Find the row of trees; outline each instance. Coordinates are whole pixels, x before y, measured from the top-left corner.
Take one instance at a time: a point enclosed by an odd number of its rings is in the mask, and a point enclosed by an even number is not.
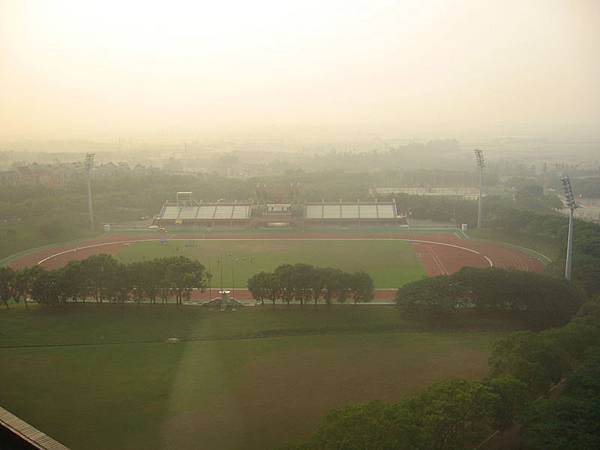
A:
[[[524,210],[497,206],[487,210],[486,226],[510,235],[523,235],[538,238],[548,239],[556,242],[562,253],[548,268],[548,272],[560,276],[564,271],[564,254],[566,246],[568,219],[561,215],[543,215]],[[573,279],[574,283],[585,291],[588,296],[594,296],[600,294],[600,224],[576,220],[574,232],[574,246]]]
[[[466,309],[476,309],[482,311],[508,311],[534,317],[538,323],[549,325],[563,324],[572,318],[583,302],[582,294],[571,284],[562,279],[539,273],[493,268],[480,269],[476,268],[464,268],[452,275],[432,277],[407,284],[397,291],[396,302],[405,312],[421,314],[443,314]]]
[[[274,306],[278,299],[289,305],[291,301],[299,302],[301,306],[311,301],[316,305],[322,300],[327,304],[334,302],[343,303],[351,298],[354,303],[367,302],[373,300],[374,286],[372,278],[364,272],[349,273],[333,268],[322,268],[300,263],[294,265],[284,264],[276,268],[274,272],[260,272],[251,277],[248,281],[248,288],[255,299],[263,304],[265,300],[271,300]]]
[[[71,261],[60,269],[48,271],[39,266],[17,270],[7,267],[0,268],[0,299],[8,309],[10,300],[19,302],[29,298],[41,304],[48,305],[83,302],[90,300],[97,302],[123,303],[132,300],[138,303],[145,301],[166,303],[170,298],[174,298],[177,304],[182,304],[185,299],[189,299],[193,289],[205,289],[211,276],[199,262],[182,256],[163,258],[124,264],[106,254],[98,254],[81,261]],[[343,303],[350,299],[355,303],[372,301],[374,291],[373,279],[364,272],[349,273],[333,268],[321,268],[306,264],[285,264],[276,268],[274,272],[259,272],[248,280],[248,288],[255,299],[263,304],[266,299],[274,304],[279,300],[288,304],[298,302],[302,305],[308,302]]]
[[[596,348],[590,351],[582,366],[567,380],[559,398],[546,398],[534,403],[526,410],[521,419],[521,436],[523,443],[523,447],[529,450],[564,449],[595,449],[600,448],[600,348]]]
[[[439,450],[473,448],[495,429],[513,418],[524,405],[524,385],[512,377],[502,377],[482,382],[457,379],[434,385],[419,395],[394,404],[378,401],[346,407],[330,412],[320,427],[308,442],[290,448],[296,450],[352,450],[356,449],[371,450],[393,449],[398,450]]]
[[[177,304],[182,304],[184,299],[189,299],[193,290],[206,287],[210,275],[199,262],[180,256],[156,259],[125,264],[119,262],[108,254],[98,254],[81,261],[72,261],[62,268],[49,271],[37,266],[16,271],[8,267],[0,267],[0,298],[8,308],[10,299],[18,302],[30,298],[41,304],[53,305],[90,300],[100,303],[104,302],[123,303],[129,300],[133,300],[139,303],[146,299],[155,304],[159,300],[166,304],[169,298],[174,298]]]
[[[360,448],[365,450],[402,449],[421,450],[451,450],[475,447],[496,430],[506,430],[516,421],[522,425],[520,448],[527,450],[600,448],[600,325],[600,297],[584,304],[575,318],[565,326],[538,332],[517,332],[496,343],[491,354],[489,375],[482,382],[456,379],[434,385],[419,395],[396,404],[377,402],[349,406],[330,412],[315,434],[305,444],[289,447],[294,449],[345,450]],[[555,400],[535,400],[548,393],[551,387],[565,378],[569,379],[560,398]]]

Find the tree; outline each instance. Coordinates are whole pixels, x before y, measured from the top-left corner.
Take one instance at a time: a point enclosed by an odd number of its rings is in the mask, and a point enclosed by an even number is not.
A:
[[[255,275],[248,281],[248,287],[255,299],[263,302],[265,298],[271,298],[274,306],[277,298],[282,298],[289,305],[291,300],[296,300],[302,305],[312,299],[316,307],[320,298],[324,298],[328,306],[335,300],[343,304],[350,292],[355,302],[370,301],[373,296],[374,288],[372,280],[368,274],[361,272],[350,274],[334,268],[321,268],[299,263],[294,265],[285,264],[277,267],[273,273],[262,272]]]
[[[111,296],[110,290],[114,282],[114,278],[118,269],[118,263],[111,255],[105,254],[97,254],[89,257],[81,262],[81,267],[83,279],[85,280],[86,294],[91,296],[99,303]]]
[[[166,259],[165,283],[170,289],[171,293],[175,295],[176,303],[182,305],[184,299],[189,299],[194,288],[202,288],[206,286],[205,267],[197,261],[181,256]]]
[[[273,307],[274,307],[277,299],[281,297],[282,291],[280,281],[276,274],[272,273],[267,273],[264,281],[265,283],[265,296],[271,299]]]
[[[31,297],[31,290],[34,282],[38,275],[43,272],[42,266],[36,265],[35,266],[23,268],[18,271],[17,270],[14,288],[14,297],[17,302],[23,300],[26,309],[28,297]]]
[[[113,271],[112,276],[109,280],[107,291],[111,301],[123,304],[129,299],[132,289],[131,270],[130,272],[129,266],[119,263],[118,262]],[[141,300],[138,296],[138,307]]]
[[[459,379],[455,379],[433,385],[421,394],[409,401],[409,407],[419,428],[424,448],[431,449],[460,449],[465,442],[477,443],[494,429],[493,415],[498,398],[489,388],[480,382]]]
[[[315,271],[312,265],[299,263],[292,266],[291,273],[291,284],[293,291],[293,295],[295,300],[300,302],[301,307],[303,306],[305,301],[312,297],[311,286],[311,281],[315,275]]]
[[[563,280],[542,274],[495,268],[478,269],[474,268],[463,268],[459,272],[449,275],[434,277],[409,283],[398,290],[396,297],[397,304],[407,312],[434,314],[446,314],[463,309],[476,309],[486,311],[510,311],[536,321],[540,325],[549,325],[564,324],[576,313],[582,302],[582,298],[577,289]]]
[[[585,356],[583,363],[567,380],[559,398],[555,400],[550,399],[533,402],[523,415],[521,434],[525,449],[538,450],[550,448],[560,450],[569,450],[593,448],[600,448],[600,351],[599,347],[593,347]]]
[[[352,277],[350,273],[345,272],[341,271],[338,275],[339,278],[338,283],[339,289],[338,287],[336,299],[338,303],[344,303],[347,301],[352,281]]]
[[[468,303],[465,301],[467,297],[465,289],[458,283],[454,282],[453,278],[446,276],[438,276],[407,284],[398,290],[396,296],[396,304],[407,313],[428,314],[446,314],[467,307]]]
[[[381,402],[353,405],[330,412],[321,426],[309,441],[297,449],[352,450],[356,449],[377,450],[395,449],[402,450],[457,450],[463,448],[471,448],[494,429],[495,421],[495,410],[499,397],[487,386],[481,382],[456,379],[434,385],[419,395],[395,404],[386,404]]]
[[[362,449],[367,450],[401,449],[416,449],[423,448],[419,441],[419,430],[405,403],[391,405],[379,401],[375,401],[370,403],[354,405],[334,410],[329,413],[313,437],[309,440],[305,446],[299,446],[298,449],[344,450]]]
[[[63,286],[61,286],[61,276],[55,271],[47,271],[43,270],[36,278],[33,283],[31,293],[33,299],[37,302],[43,305],[54,306],[60,304],[63,299]]]
[[[575,450],[600,448],[600,408],[598,403],[586,401],[582,399],[567,396],[554,400],[543,399],[533,403],[523,416],[521,434],[524,450]]]
[[[503,374],[497,377],[492,378],[484,383],[489,387],[490,391],[496,395],[498,399],[494,406],[494,413],[496,425],[499,429],[503,430],[511,426],[514,420],[524,409],[528,403],[527,386],[526,384],[510,375]]]
[[[152,269],[152,265],[145,261],[131,263],[127,267],[128,274],[127,278],[130,284],[131,294],[138,305],[141,303],[146,295],[146,282],[150,281],[146,273]]]
[[[495,343],[489,361],[492,376],[497,376],[503,374],[510,375],[526,384],[531,395],[536,396],[547,391],[552,384],[560,380],[564,371],[564,364],[555,346],[542,337],[530,332],[517,332]]]
[[[277,279],[280,290],[280,294],[289,307],[289,305],[294,296],[294,289],[295,285],[294,280],[293,266],[288,264],[284,264],[279,266],[275,269],[274,274]]]
[[[14,270],[9,267],[0,267],[0,298],[5,305],[6,309],[9,309],[9,300],[14,297],[14,288],[16,275]]]
[[[247,284],[248,289],[255,300],[260,301],[263,306],[265,298],[267,298],[269,290],[268,287],[269,278],[269,273],[263,271],[253,275],[248,281]]]
[[[320,299],[323,295],[323,290],[325,286],[325,274],[323,269],[319,268],[313,268],[312,274],[309,283],[309,292],[315,306],[317,305]]]
[[[342,284],[341,286],[343,272],[341,270],[332,268],[323,268],[321,272],[323,279],[323,297],[327,305],[331,305],[332,301],[335,299],[339,299],[343,296],[340,296],[340,292],[342,289]]]
[[[374,293],[374,286],[372,278],[367,273],[363,272],[356,272],[351,275],[349,279],[350,285],[350,290],[354,303],[356,304],[360,302],[369,302],[373,299]]]
[[[57,271],[62,279],[61,284],[64,290],[63,295],[66,299],[70,299],[76,303],[78,298],[85,296],[86,292],[85,285],[85,280],[83,274],[82,263],[79,261],[70,261],[67,265]]]

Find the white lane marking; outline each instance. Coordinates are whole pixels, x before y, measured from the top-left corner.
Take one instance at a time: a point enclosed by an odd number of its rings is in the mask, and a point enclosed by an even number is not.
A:
[[[405,242],[438,245],[454,248],[472,253],[482,257],[486,260],[491,268],[494,265],[491,259],[476,250],[453,244],[426,240],[402,238],[238,238],[218,238],[214,239],[196,238],[170,238],[169,241],[401,241]],[[42,264],[56,257],[86,249],[115,245],[125,245],[140,242],[159,242],[161,238],[151,238],[149,239],[138,239],[118,241],[104,242],[82,246],[56,253],[48,256],[38,261],[38,265]]]
[[[441,269],[443,275],[448,275],[449,273],[447,269],[443,263],[441,259],[433,249],[432,247],[429,247],[429,249],[433,256],[436,261],[436,262]]]

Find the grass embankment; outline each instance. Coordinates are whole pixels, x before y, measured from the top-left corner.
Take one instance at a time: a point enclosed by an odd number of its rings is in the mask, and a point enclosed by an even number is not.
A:
[[[453,377],[480,378],[487,373],[486,360],[493,342],[521,325],[503,318],[460,315],[442,324],[416,324],[403,317],[395,308],[354,306],[290,308],[248,308],[226,314],[198,307],[73,305],[63,309],[33,308],[26,312],[22,307],[0,312],[0,404],[74,449],[157,449],[161,448],[266,449],[307,436],[329,409],[349,403],[378,399],[394,401],[420,390],[434,382]],[[169,336],[183,340],[177,344],[164,343]]]
[[[169,241],[165,246],[157,242],[143,242],[132,244],[117,255],[122,262],[129,262],[160,257],[180,255],[199,260],[213,275],[212,286],[246,287],[248,278],[259,271],[273,271],[278,265],[285,264],[304,263],[324,267],[334,267],[350,272],[362,270],[370,274],[377,288],[394,288],[425,277],[425,271],[417,259],[412,244],[400,241],[352,240],[238,240],[234,241]]]
[[[533,250],[532,256],[540,257],[534,253],[534,251],[548,258],[553,261],[559,257],[561,253],[560,243],[556,239],[529,236],[524,234],[514,234],[488,229],[473,229],[468,231],[468,235],[472,238],[492,241],[497,242],[502,242],[526,249]],[[551,262],[544,258],[541,258],[545,264]]]
[[[0,224],[0,263],[7,262],[13,256],[35,250],[45,246],[97,236],[101,232],[93,232],[86,228],[78,227],[73,227],[57,235],[49,236],[41,232],[38,224],[17,223],[19,224]]]

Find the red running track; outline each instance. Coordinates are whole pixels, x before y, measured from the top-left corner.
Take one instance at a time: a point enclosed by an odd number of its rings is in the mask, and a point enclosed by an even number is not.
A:
[[[526,253],[515,248],[487,242],[461,239],[454,235],[448,234],[380,233],[353,235],[327,233],[278,234],[234,235],[184,235],[172,237],[172,240],[335,240],[401,240],[411,242],[419,259],[429,276],[452,274],[464,267],[497,267],[540,272],[545,268],[542,262]],[[50,269],[61,267],[73,260],[81,260],[95,254],[104,253],[116,255],[131,243],[150,240],[158,240],[158,237],[143,235],[114,235],[81,243],[54,247],[32,252],[13,260],[10,264],[14,269],[39,264]],[[376,289],[375,300],[390,301],[395,296],[395,289]],[[246,289],[234,289],[237,299],[247,299],[252,298]],[[203,293],[198,292],[195,297],[205,299],[210,297],[209,292]]]

